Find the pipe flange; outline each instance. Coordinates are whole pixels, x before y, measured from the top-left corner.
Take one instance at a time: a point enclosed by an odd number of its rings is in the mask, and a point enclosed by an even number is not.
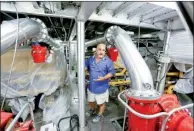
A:
[[[157,91],[152,89],[152,90],[137,91],[137,90],[131,88],[127,90],[126,93],[127,96],[133,98],[143,100],[155,100],[159,98],[160,98],[161,94],[162,93],[157,92]]]
[[[40,37],[36,39],[39,41],[45,41],[46,40],[48,35],[48,31],[46,26],[43,21],[37,18],[31,18],[31,19],[36,21],[36,22],[40,23],[40,24],[42,28],[41,29]]]
[[[117,26],[112,26],[110,27],[109,27],[105,34],[105,38],[108,43],[112,45],[116,44],[115,43],[114,39],[112,37],[113,30],[118,29],[116,28],[121,28]],[[115,33],[115,32],[114,31],[114,33]]]

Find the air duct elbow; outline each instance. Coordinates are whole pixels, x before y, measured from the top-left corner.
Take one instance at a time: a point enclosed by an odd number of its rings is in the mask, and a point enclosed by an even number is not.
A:
[[[51,45],[57,48],[58,48],[61,46],[55,42],[54,41],[53,39],[48,36],[48,32],[45,25],[42,21],[38,19],[22,18],[17,20],[17,19],[9,21],[4,21],[1,25],[1,55],[5,53],[7,51],[13,48],[17,38],[18,37],[17,45],[18,43],[18,45],[30,39],[34,39],[38,41],[47,42]],[[19,24],[19,29],[17,29],[18,27],[18,22]]]
[[[156,92],[154,88],[152,76],[150,71],[147,65],[140,54],[135,45],[132,41],[130,37],[127,33],[127,32],[122,29],[121,28],[116,26],[111,26],[107,31],[105,35],[106,38],[109,43],[110,44],[114,44],[117,48],[120,53],[122,59],[129,73],[131,81],[131,85],[132,89],[130,91],[132,96],[137,97],[140,99],[150,99],[154,98],[154,99],[159,97],[159,93]]]

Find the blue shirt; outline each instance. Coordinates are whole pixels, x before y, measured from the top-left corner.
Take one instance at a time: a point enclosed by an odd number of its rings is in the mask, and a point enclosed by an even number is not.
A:
[[[94,56],[89,57],[85,62],[85,65],[89,72],[90,76],[90,80],[89,89],[92,93],[96,94],[100,94],[105,93],[109,86],[109,84],[108,86],[109,81],[108,79],[103,81],[95,81],[96,78],[97,80],[99,76],[103,77],[107,75],[109,73],[111,73],[113,76],[115,73],[115,71],[113,63],[111,59],[106,56],[98,62],[97,63]]]

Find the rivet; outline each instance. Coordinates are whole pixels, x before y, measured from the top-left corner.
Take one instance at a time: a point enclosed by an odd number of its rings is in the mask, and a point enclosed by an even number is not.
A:
[[[142,106],[145,104],[141,103],[139,104]]]
[[[165,129],[168,129],[168,126],[166,126]]]
[[[136,104],[134,103],[136,102],[132,101],[133,104]]]
[[[170,119],[167,120],[168,122],[172,120]]]

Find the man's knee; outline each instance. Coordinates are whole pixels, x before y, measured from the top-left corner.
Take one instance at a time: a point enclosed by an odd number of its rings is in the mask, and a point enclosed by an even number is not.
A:
[[[101,106],[99,107],[104,106],[105,106],[105,103],[101,103],[103,104],[98,104],[98,106]]]

